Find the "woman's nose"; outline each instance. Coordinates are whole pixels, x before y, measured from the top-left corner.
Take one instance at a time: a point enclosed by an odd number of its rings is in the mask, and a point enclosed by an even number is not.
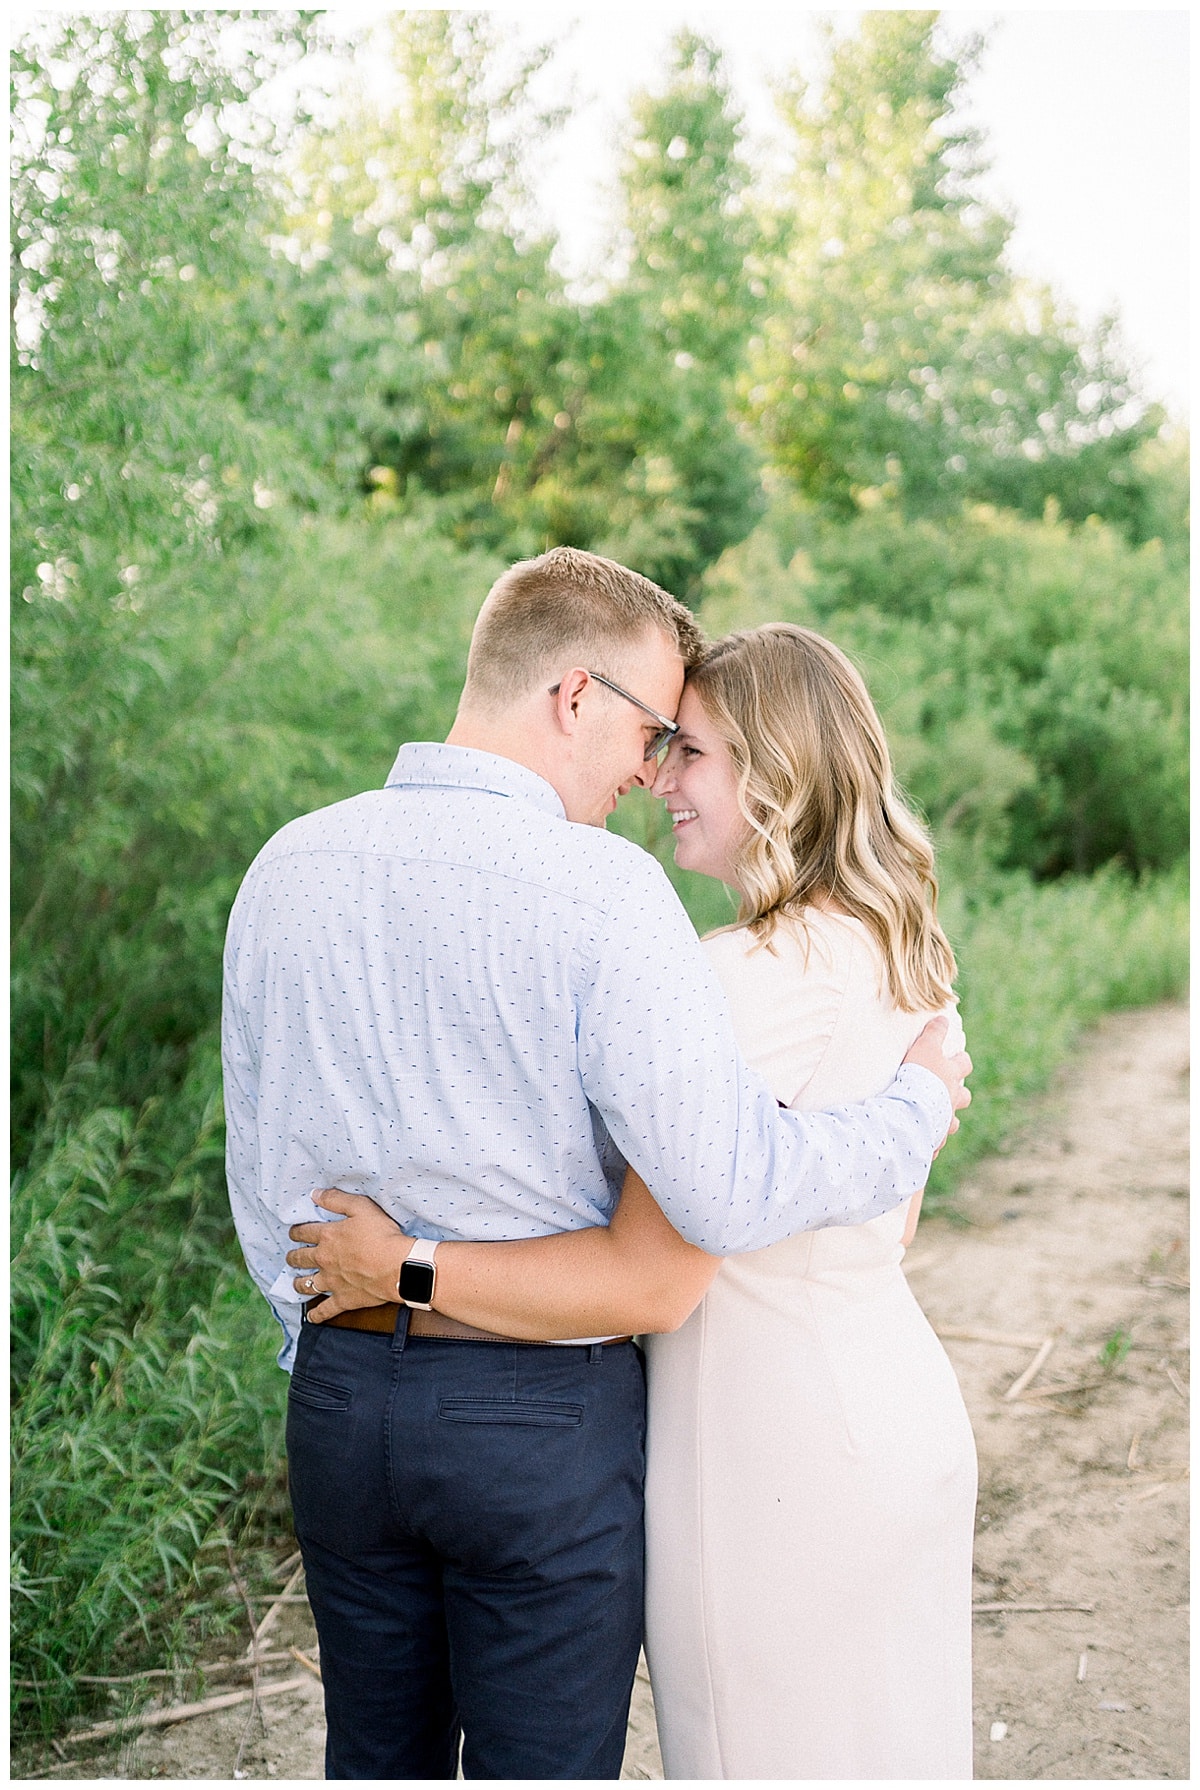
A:
[[[671,756],[669,750],[667,754],[658,766],[653,780],[649,785],[652,794],[657,797],[663,797],[668,794],[673,785],[674,779],[674,770],[671,764]]]

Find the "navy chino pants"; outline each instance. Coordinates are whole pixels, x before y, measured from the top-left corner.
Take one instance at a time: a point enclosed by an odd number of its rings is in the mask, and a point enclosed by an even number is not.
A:
[[[642,1632],[645,1396],[642,1356],[633,1344],[562,1347],[408,1338],[404,1312],[395,1336],[304,1325],[289,1395],[287,1445],[292,1503],[319,1640],[327,1719],[326,1775],[330,1778],[455,1778],[460,1736],[466,1778],[616,1779],[619,1775],[631,1692]]]

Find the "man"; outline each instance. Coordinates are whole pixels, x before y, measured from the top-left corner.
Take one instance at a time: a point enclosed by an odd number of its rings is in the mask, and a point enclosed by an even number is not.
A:
[[[639,1356],[628,1338],[552,1346],[491,1339],[399,1302],[304,1326],[286,1257],[289,1225],[312,1218],[311,1189],[329,1184],[367,1195],[419,1239],[524,1237],[605,1222],[630,1160],[685,1239],[715,1254],[761,1247],[805,1227],[866,1220],[914,1192],[960,1104],[966,1058],[943,1062],[938,1041],[879,1100],[829,1116],[784,1114],[736,1052],[722,998],[666,876],[644,852],[602,829],[621,792],[650,783],[700,637],[686,610],[645,578],[596,556],[558,548],[503,575],[477,621],[459,714],[446,744],[403,746],[386,787],[291,823],[258,856],[233,907],[227,948],[224,1042],[231,1198],[247,1261],[285,1330],[282,1364],[296,1363],[289,1404],[289,1477],[326,1682],[328,1776],[453,1778],[460,1728],[467,1777],[616,1778],[641,1630],[643,1389]],[[411,1279],[402,1299],[433,1302]]]

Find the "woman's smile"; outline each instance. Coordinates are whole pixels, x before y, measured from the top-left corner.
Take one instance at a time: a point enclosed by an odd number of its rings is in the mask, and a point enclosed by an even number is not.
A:
[[[679,731],[671,743],[654,783],[653,793],[664,800],[671,820],[676,862],[679,867],[733,883],[736,855],[749,829],[738,798],[738,776],[728,746],[712,722],[695,692],[685,685],[678,712]]]

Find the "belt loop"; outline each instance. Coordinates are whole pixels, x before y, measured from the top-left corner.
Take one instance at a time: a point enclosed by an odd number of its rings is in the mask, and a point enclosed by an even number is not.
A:
[[[402,1305],[397,1316],[391,1347],[395,1352],[403,1352],[407,1341],[410,1313],[410,1308],[406,1305]]]
[[[592,1343],[589,1348],[589,1365],[594,1365],[600,1362],[602,1355],[602,1345],[599,1343]]]

